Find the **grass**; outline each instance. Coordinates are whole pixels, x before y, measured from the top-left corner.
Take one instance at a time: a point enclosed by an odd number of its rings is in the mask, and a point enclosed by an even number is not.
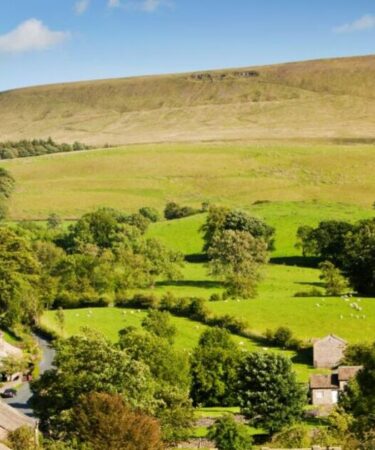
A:
[[[336,214],[338,203],[354,205],[345,211],[345,206],[341,206],[342,214],[347,217],[363,208],[370,208],[374,201],[375,181],[373,170],[375,163],[374,145],[341,145],[317,143],[231,143],[172,144],[144,145],[46,156],[3,161],[0,164],[10,170],[16,180],[16,191],[10,204],[10,218],[14,220],[31,219],[44,219],[53,211],[66,219],[75,218],[92,209],[103,205],[134,212],[141,206],[152,206],[162,210],[167,201],[176,201],[182,204],[198,206],[204,201],[236,207],[249,208],[259,212],[266,211],[262,206],[252,207],[255,201],[269,201],[277,203],[268,216],[275,222],[294,213],[293,202],[307,201],[305,211],[298,209],[302,216],[289,217],[290,222],[305,219],[304,215],[319,218],[326,214]],[[278,225],[279,233],[289,232]],[[329,206],[332,202],[336,205],[331,213]]]
[[[72,142],[76,140],[95,145],[177,141],[196,141],[218,139],[241,139],[268,138],[281,139],[297,137],[355,138],[374,137],[375,90],[374,77],[375,57],[364,57],[314,61],[261,67],[255,68],[260,76],[245,78],[234,75],[232,70],[213,72],[214,81],[199,81],[192,79],[191,74],[168,75],[54,85],[17,90],[1,93],[0,100],[1,117],[0,132],[2,139],[41,138],[52,136],[55,140]],[[226,75],[224,79],[219,79],[218,74]]]
[[[358,318],[358,313],[350,307],[350,303],[341,298],[321,297],[295,297],[296,292],[307,291],[316,286],[323,291],[319,278],[319,270],[312,268],[299,266],[301,259],[297,257],[298,253],[294,246],[294,238],[297,227],[302,224],[313,225],[324,219],[341,219],[354,221],[373,216],[372,210],[358,206],[338,203],[311,202],[275,202],[253,205],[248,208],[249,212],[263,218],[276,227],[276,247],[272,261],[277,261],[264,268],[262,281],[259,286],[259,292],[257,298],[246,300],[228,300],[208,303],[210,310],[218,314],[231,314],[247,321],[251,330],[257,334],[262,334],[268,329],[275,329],[280,326],[288,326],[297,337],[307,341],[333,332],[351,342],[357,342],[375,340],[375,299],[365,298],[360,300],[363,310]],[[94,309],[90,316],[86,310],[66,310],[66,335],[78,334],[83,326],[88,326],[101,332],[114,342],[118,339],[118,330],[127,325],[139,326],[145,313],[114,308]],[[201,252],[203,242],[199,231],[205,219],[205,214],[200,214],[183,219],[152,224],[147,236],[158,238],[171,248],[179,251],[185,255],[195,255]],[[199,296],[208,299],[214,293],[223,293],[223,287],[220,282],[209,277],[204,263],[186,263],[183,269],[183,277],[175,282],[159,281],[151,292],[159,297],[168,291],[178,296]],[[174,318],[178,331],[176,343],[178,348],[190,351],[197,343],[200,333],[206,328],[200,324],[179,318]],[[307,352],[282,352],[291,358],[300,380],[305,382],[312,370],[311,363],[311,355]],[[261,348],[257,342],[234,337],[239,344],[242,340],[241,348],[249,350],[276,351],[281,350]],[[47,312],[43,318],[43,324],[57,331],[57,325],[54,312]]]

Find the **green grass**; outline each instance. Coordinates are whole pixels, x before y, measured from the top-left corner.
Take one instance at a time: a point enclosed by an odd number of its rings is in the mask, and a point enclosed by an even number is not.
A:
[[[258,296],[254,299],[242,300],[230,300],[208,303],[210,310],[218,314],[228,314],[236,316],[247,321],[251,330],[257,334],[262,334],[268,329],[275,329],[280,326],[288,326],[298,338],[308,341],[333,332],[351,342],[375,340],[375,299],[365,298],[361,299],[362,310],[360,319],[349,303],[340,298],[329,298],[295,297],[296,292],[311,290],[314,286],[322,289],[317,269],[297,266],[292,263],[301,263],[294,245],[295,232],[298,226],[304,224],[316,225],[320,220],[331,219],[341,219],[353,221],[372,216],[373,211],[354,205],[311,202],[272,202],[248,207],[249,212],[263,218],[276,227],[276,250],[272,256],[279,264],[270,264],[263,269],[263,278],[259,286]],[[87,310],[76,310],[66,311],[66,335],[78,334],[84,325],[98,330],[114,342],[118,339],[118,330],[127,325],[139,326],[145,313],[114,308],[93,309],[93,315],[88,315]],[[205,219],[205,215],[201,214],[183,219],[153,224],[148,232],[148,236],[160,239],[165,245],[186,255],[197,254],[201,251],[203,242],[199,231]],[[207,275],[207,267],[202,263],[186,263],[182,271],[184,277],[174,282],[159,281],[150,292],[160,297],[167,292],[171,292],[178,296],[199,296],[208,299],[214,293],[223,293],[223,287],[219,281],[211,278]],[[189,352],[197,343],[200,333],[206,328],[200,324],[179,318],[173,318],[178,330],[176,346]],[[282,352],[292,359],[300,381],[306,381],[312,370],[311,363],[311,355],[307,353]],[[280,351],[261,347],[254,341],[234,337],[238,344],[242,341],[241,347],[247,350]],[[43,317],[43,325],[56,330],[57,326],[54,312],[47,312]]]
[[[236,143],[166,144],[134,146],[119,148],[1,161],[0,165],[10,170],[16,180],[16,190],[10,204],[10,218],[14,220],[31,219],[44,219],[53,211],[67,219],[74,218],[96,207],[107,206],[130,212],[145,206],[152,206],[162,210],[167,201],[176,201],[182,204],[198,206],[205,201],[262,212],[264,205],[252,206],[255,201],[272,201],[276,206],[269,210],[275,223],[289,215],[292,222],[297,220],[292,202],[306,201],[306,210],[297,209],[303,216],[316,217],[337,212],[337,204],[343,203],[353,205],[345,213],[345,206],[341,207],[342,215],[350,217],[352,210],[357,214],[361,207],[370,208],[374,200],[375,182],[373,171],[375,164],[374,145],[340,145],[317,143]],[[278,227],[279,233],[287,233],[286,229]],[[332,211],[328,205],[335,204]]]

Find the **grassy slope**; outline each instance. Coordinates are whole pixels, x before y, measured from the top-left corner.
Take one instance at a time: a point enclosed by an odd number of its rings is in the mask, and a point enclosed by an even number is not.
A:
[[[233,71],[220,71],[215,74],[226,74],[224,80],[214,76],[214,81],[199,81],[192,79],[191,74],[170,75],[109,80],[36,87],[0,93],[0,134],[3,139],[12,139],[51,136],[58,140],[77,140],[100,145],[107,143],[118,144],[141,142],[251,138],[328,137],[374,137],[375,85],[373,74],[375,66],[375,56],[366,57],[313,61],[262,67],[258,68],[259,76],[248,78],[233,76]]]
[[[209,303],[210,309],[220,314],[232,314],[248,320],[252,330],[262,334],[267,328],[275,328],[282,325],[290,327],[297,336],[306,340],[333,332],[353,342],[375,339],[375,299],[362,299],[361,304],[366,318],[357,318],[347,302],[339,298],[294,298],[296,291],[307,290],[319,282],[319,272],[315,269],[279,264],[271,264],[264,270],[264,279],[260,285],[258,298],[239,301],[232,300]],[[354,205],[332,204],[321,204],[314,202],[302,202],[298,203],[269,203],[251,207],[250,211],[258,216],[266,218],[277,227],[276,249],[274,257],[292,257],[297,254],[293,246],[296,227],[303,223],[312,225],[323,219],[337,219],[358,220],[372,215],[371,211]],[[88,315],[87,310],[66,311],[66,334],[78,333],[82,326],[88,326],[100,330],[113,341],[117,340],[118,330],[128,324],[139,325],[144,312],[125,312],[115,308],[94,310],[93,316]],[[202,242],[199,229],[204,221],[204,215],[197,215],[184,219],[154,224],[148,234],[161,240],[167,245],[186,254],[195,254],[201,252]],[[186,264],[184,271],[184,278],[175,283],[159,283],[152,293],[159,295],[169,291],[182,296],[202,296],[207,298],[213,293],[222,291],[220,284],[208,277],[204,264]],[[196,343],[199,335],[205,328],[201,325],[181,318],[174,318],[178,330],[177,347],[190,350]],[[285,352],[292,358],[300,380],[306,381],[312,369],[306,357],[299,357],[292,352]],[[56,330],[57,326],[54,312],[47,312],[43,319],[43,324]],[[244,342],[243,348],[252,349],[259,348],[257,343],[236,337],[236,342]]]
[[[338,202],[369,206],[374,202],[375,182],[373,171],[375,164],[374,145],[338,145],[318,143],[290,143],[279,144],[270,142],[261,144],[257,143],[166,144],[134,146],[112,149],[4,161],[0,164],[9,169],[17,180],[17,189],[10,206],[12,219],[45,218],[50,212],[56,212],[66,217],[75,217],[92,208],[102,205],[133,211],[142,206],[149,205],[162,209],[166,201],[171,200],[198,206],[203,200],[240,207],[249,207],[255,200],[289,201],[301,201]],[[304,211],[311,216],[320,216],[319,203]],[[277,213],[275,217],[293,214],[288,205]],[[329,212],[329,206],[322,213]],[[341,213],[345,215],[344,205]]]

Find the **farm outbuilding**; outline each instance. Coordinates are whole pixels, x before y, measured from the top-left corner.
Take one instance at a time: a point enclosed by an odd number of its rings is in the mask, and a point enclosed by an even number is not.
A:
[[[339,366],[344,355],[344,352],[347,346],[347,342],[339,337],[331,334],[321,339],[315,341],[313,347],[313,363],[315,368],[324,368],[333,369]]]

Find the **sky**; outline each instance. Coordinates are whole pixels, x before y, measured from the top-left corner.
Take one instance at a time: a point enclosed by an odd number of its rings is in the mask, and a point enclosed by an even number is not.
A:
[[[0,0],[0,91],[25,86],[60,82],[154,74],[257,65],[322,58],[375,54],[375,0]]]

